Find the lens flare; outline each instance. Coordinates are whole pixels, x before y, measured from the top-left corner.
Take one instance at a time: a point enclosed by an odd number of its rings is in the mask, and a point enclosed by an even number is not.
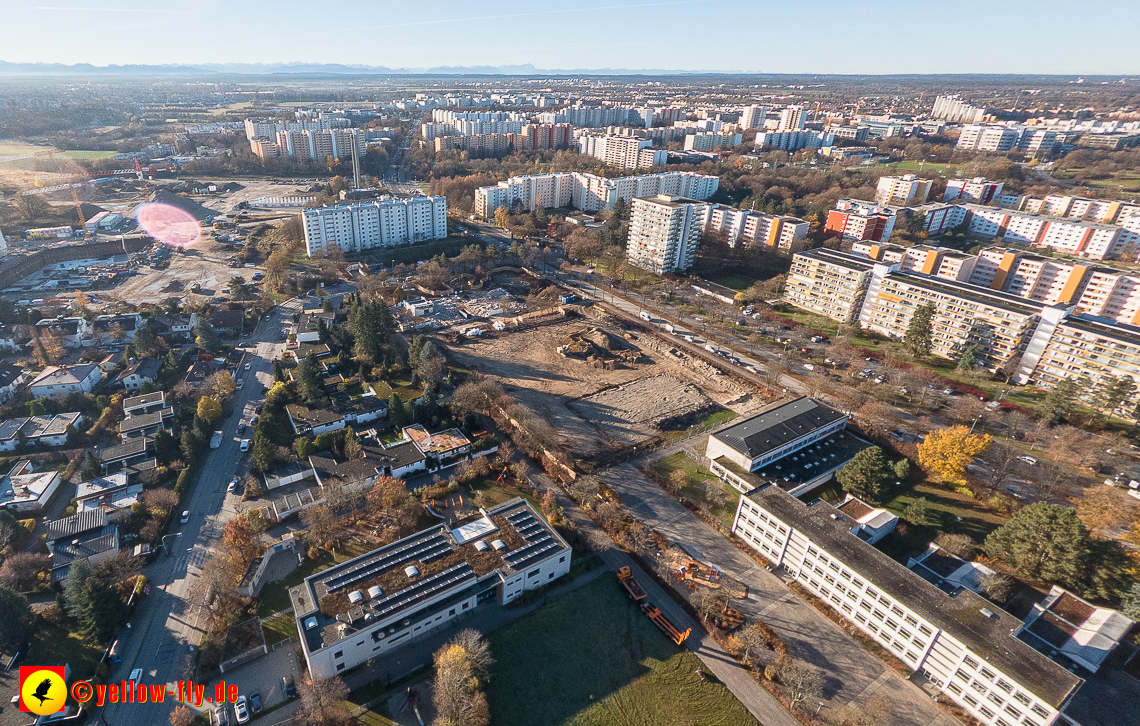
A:
[[[192,246],[202,239],[201,229],[196,219],[186,211],[172,205],[160,203],[151,203],[143,206],[137,211],[136,219],[139,225],[153,238],[169,246],[184,248]]]

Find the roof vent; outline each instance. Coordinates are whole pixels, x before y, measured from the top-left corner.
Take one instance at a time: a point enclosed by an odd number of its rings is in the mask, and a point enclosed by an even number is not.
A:
[[[316,617],[308,617],[304,622],[304,626],[306,630],[310,630],[314,629],[317,625],[317,621]]]
[[[419,575],[419,569],[414,565],[410,565],[404,569],[405,573],[409,578],[413,578]]]
[[[382,595],[382,589],[378,586],[373,586],[368,589],[367,593],[370,599],[379,599]]]
[[[481,552],[489,549],[488,544],[484,541],[480,540],[474,544],[476,550]]]
[[[988,618],[997,618],[996,614],[988,608],[980,608],[980,612]]]
[[[501,539],[496,539],[491,542],[491,546],[496,550],[505,550],[506,546]]]
[[[355,590],[350,592],[348,597],[351,604],[355,604],[361,602],[364,598],[363,593],[359,590]]]

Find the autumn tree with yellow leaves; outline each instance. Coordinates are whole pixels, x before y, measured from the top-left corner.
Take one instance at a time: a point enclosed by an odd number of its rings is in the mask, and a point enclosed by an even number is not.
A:
[[[919,464],[925,468],[934,471],[948,479],[960,479],[964,476],[967,466],[980,454],[988,449],[992,443],[992,437],[987,434],[971,434],[966,426],[954,426],[929,433],[923,442],[917,445]]]

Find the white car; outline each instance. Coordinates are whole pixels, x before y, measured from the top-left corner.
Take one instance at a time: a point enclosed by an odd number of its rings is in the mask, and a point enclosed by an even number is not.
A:
[[[251,363],[246,363],[244,367],[244,369],[248,371],[249,370],[251,369]]]
[[[242,724],[247,723],[250,719],[250,715],[248,710],[246,697],[244,695],[239,697],[235,704],[236,719],[238,724]]]
[[[140,682],[143,673],[143,669],[137,668],[132,670],[128,679],[128,680],[136,683],[136,684]]]
[[[240,452],[248,452],[250,447],[250,439],[242,439],[240,443],[239,448]]]
[[[181,516],[181,523],[187,523],[190,518],[190,512],[186,509]]]
[[[1030,465],[1037,465],[1037,459],[1031,456],[1019,456],[1018,459],[1019,460],[1026,463]]]

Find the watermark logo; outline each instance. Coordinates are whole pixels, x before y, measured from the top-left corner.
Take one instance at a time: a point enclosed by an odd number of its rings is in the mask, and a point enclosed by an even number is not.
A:
[[[20,711],[33,713],[39,715],[50,715],[64,710],[67,696],[67,688],[65,680],[65,668],[61,666],[20,666],[19,677]]]

